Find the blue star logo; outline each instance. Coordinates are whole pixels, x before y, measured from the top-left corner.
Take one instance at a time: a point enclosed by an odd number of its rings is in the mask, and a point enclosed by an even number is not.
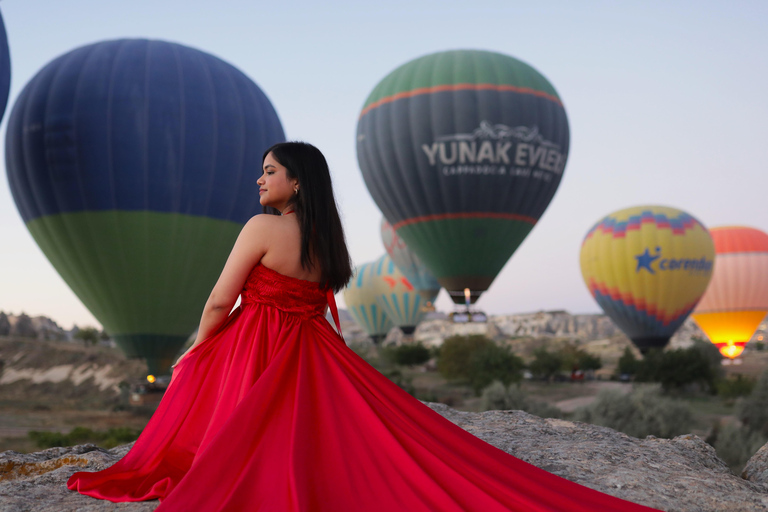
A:
[[[652,264],[655,260],[660,258],[660,248],[656,247],[656,256],[651,255],[648,248],[646,248],[643,254],[635,256],[637,262],[636,273],[640,271],[642,267],[652,274],[655,274]]]

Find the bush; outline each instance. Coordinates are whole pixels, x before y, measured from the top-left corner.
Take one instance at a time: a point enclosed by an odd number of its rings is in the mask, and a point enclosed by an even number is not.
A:
[[[524,365],[522,359],[512,353],[509,348],[492,344],[481,348],[472,353],[468,362],[469,369],[468,374],[470,384],[479,396],[481,390],[495,381],[499,381],[503,384],[519,383],[522,379],[522,372]]]
[[[38,447],[43,448],[70,446],[79,444],[92,443],[107,449],[123,444],[131,442],[137,439],[141,431],[125,427],[112,428],[106,431],[94,431],[88,428],[82,427],[75,427],[67,434],[63,434],[58,432],[30,431],[28,434],[29,438],[35,442]]]
[[[431,356],[429,349],[419,342],[414,344],[410,343],[404,344],[394,347],[384,349],[383,355],[392,362],[399,365],[410,366],[427,363]]]
[[[687,349],[679,349],[666,351],[652,350],[645,354],[644,359],[639,362],[635,376],[635,380],[642,382],[659,382],[665,392],[683,389],[692,385],[699,385],[703,390],[707,390],[713,393],[716,391],[716,384],[721,372],[719,351],[716,359],[712,354],[710,349],[702,343],[698,343]],[[713,349],[714,345],[709,344]]]
[[[513,354],[509,348],[500,346],[484,336],[475,335],[471,336],[454,336],[446,339],[442,345],[437,363],[438,370],[446,379],[469,384],[477,394],[495,380],[508,384],[522,380],[523,361],[517,356]]]
[[[745,427],[750,431],[760,433],[764,436],[768,436],[768,370],[761,375],[756,383],[750,395],[739,403],[737,407],[737,415]]]
[[[569,372],[575,369],[579,369],[583,371],[597,370],[602,368],[602,362],[600,358],[592,355],[587,352],[572,345],[564,346],[559,352],[561,361],[561,365],[560,369]]]
[[[756,383],[755,379],[737,373],[736,375],[725,379],[718,380],[716,384],[717,393],[722,399],[731,400],[740,397],[750,395],[754,388]]]
[[[605,426],[635,437],[642,438],[651,435],[658,437],[669,438],[688,432],[692,424],[693,415],[689,406],[682,402],[668,398],[659,395],[658,391],[648,389],[631,393],[627,395],[615,390],[603,391],[591,405],[583,408],[577,409],[574,415],[575,420],[593,424]]]
[[[481,400],[481,406],[482,410],[521,410],[543,418],[562,418],[562,412],[557,408],[541,402],[530,400],[525,393],[516,386],[505,386],[501,381],[495,381],[482,391]]]
[[[529,364],[529,369],[535,378],[549,381],[560,372],[563,366],[564,360],[560,353],[550,352],[545,347],[540,347],[534,351],[534,360]]]
[[[494,344],[494,342],[485,336],[477,335],[469,336],[452,336],[444,340],[442,346],[441,344],[437,365],[438,372],[449,380],[461,380],[468,381],[470,377],[468,362],[473,353],[480,349]]]
[[[753,432],[746,428],[733,424],[728,424],[718,429],[714,446],[717,454],[731,469],[736,475],[740,475],[744,467],[748,461],[768,440],[768,439],[758,432]]]
[[[633,351],[628,347],[626,347],[623,355],[619,358],[617,371],[619,375],[629,375],[633,376],[637,374],[641,363],[634,355]]]

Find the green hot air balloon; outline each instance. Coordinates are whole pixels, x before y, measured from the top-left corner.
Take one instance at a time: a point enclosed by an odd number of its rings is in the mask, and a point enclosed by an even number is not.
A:
[[[534,68],[512,57],[492,52],[463,50],[436,53],[406,63],[389,74],[375,87],[362,108],[357,129],[357,156],[369,192],[384,215],[409,248],[416,253],[456,303],[464,303],[464,290],[469,288],[473,302],[489,285],[547,208],[561,180],[569,149],[569,128],[563,104],[553,86]]]
[[[269,100],[255,83],[234,67],[206,53],[169,42],[141,40],[118,40],[97,43],[73,50],[46,65],[21,92],[9,118],[6,139],[6,167],[13,198],[30,233],[62,277],[128,356],[146,358],[150,373],[164,373],[198,323],[206,299],[243,224],[260,210],[258,191],[262,151],[285,138],[280,122]]]

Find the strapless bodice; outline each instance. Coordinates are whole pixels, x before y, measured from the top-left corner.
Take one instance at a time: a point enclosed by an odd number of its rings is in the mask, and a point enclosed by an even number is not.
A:
[[[245,305],[255,303],[268,305],[289,313],[308,318],[319,315],[323,315],[327,302],[326,291],[317,283],[283,275],[259,263],[253,269],[246,280],[241,297],[241,303]]]

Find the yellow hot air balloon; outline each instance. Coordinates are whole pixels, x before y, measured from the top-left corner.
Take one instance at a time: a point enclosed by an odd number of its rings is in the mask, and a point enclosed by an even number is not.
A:
[[[716,263],[713,278],[692,316],[699,326],[719,349],[724,356],[732,359],[739,356],[768,312],[768,234],[755,228],[736,226],[714,228],[710,231],[714,241],[716,254]]]
[[[714,263],[714,245],[706,228],[688,213],[672,208],[660,206],[638,206],[611,213],[596,224],[587,234],[582,244],[580,261],[583,278],[593,296],[605,312],[643,353],[652,348],[663,348],[696,305],[710,281]]]

